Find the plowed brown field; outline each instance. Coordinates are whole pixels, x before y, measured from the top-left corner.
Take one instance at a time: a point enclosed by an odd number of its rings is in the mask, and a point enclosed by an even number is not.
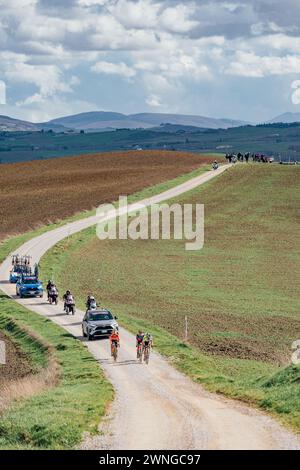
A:
[[[95,154],[64,158],[4,165],[0,165],[0,241],[10,235],[21,233],[45,223],[59,220],[72,215],[79,211],[91,209],[102,203],[116,200],[120,194],[127,195],[147,187],[170,179],[193,170],[201,165],[212,161],[212,156],[196,154],[165,151],[137,151],[132,152]]]
[[[4,341],[6,350],[6,365],[0,364],[0,389],[7,381],[22,378],[28,375],[33,371],[31,366],[27,358],[25,353],[10,340],[9,337],[0,331],[0,340]]]

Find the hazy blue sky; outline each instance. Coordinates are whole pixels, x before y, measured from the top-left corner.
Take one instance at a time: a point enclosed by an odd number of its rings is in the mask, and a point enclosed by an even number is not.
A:
[[[266,120],[285,111],[300,112],[300,0],[198,0],[181,2],[176,0],[0,0],[0,113],[35,121],[40,121],[63,115],[92,110],[109,110],[131,113],[144,111],[185,113],[259,121]]]

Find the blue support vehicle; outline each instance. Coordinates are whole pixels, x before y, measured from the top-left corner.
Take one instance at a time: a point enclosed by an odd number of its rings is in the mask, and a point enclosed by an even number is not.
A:
[[[20,279],[17,281],[16,286],[16,295],[20,296],[21,298],[28,297],[43,297],[43,292],[44,292],[42,283],[39,280],[36,276],[25,275],[21,275]]]

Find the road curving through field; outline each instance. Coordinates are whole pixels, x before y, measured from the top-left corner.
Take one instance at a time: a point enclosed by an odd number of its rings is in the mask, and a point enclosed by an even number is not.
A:
[[[108,340],[88,342],[82,338],[81,321],[84,313],[78,310],[75,316],[65,316],[61,303],[56,306],[51,306],[43,299],[15,299],[15,286],[8,284],[8,278],[11,260],[9,256],[0,267],[0,288],[18,302],[33,311],[50,319],[84,342],[106,373],[116,391],[116,398],[107,416],[102,423],[99,436],[92,438],[86,437],[81,448],[94,449],[275,449],[300,449],[300,440],[271,418],[256,410],[238,402],[224,398],[208,392],[177,371],[157,353],[152,353],[149,366],[139,364],[135,359],[135,339],[133,335],[121,328],[121,346],[118,363],[114,364],[110,355]],[[17,250],[20,255],[28,254],[32,256],[33,262],[37,262],[48,250],[61,240],[72,234],[80,231],[97,223],[97,216],[92,216],[66,225],[45,233],[27,242]],[[129,206],[127,211],[134,211],[140,203],[147,205],[164,201],[180,195],[210,180],[227,169],[229,165],[224,165],[216,171],[210,171],[162,193]],[[107,214],[107,220],[115,215]]]

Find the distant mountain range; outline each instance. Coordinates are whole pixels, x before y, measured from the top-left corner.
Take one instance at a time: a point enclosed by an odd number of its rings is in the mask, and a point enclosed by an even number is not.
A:
[[[49,122],[48,125],[52,124],[61,125],[65,127],[76,129],[90,130],[107,128],[111,128],[115,129],[124,128],[134,129],[139,128],[150,128],[159,126],[163,124],[169,124],[219,129],[218,128],[238,127],[246,123],[245,122],[226,119],[218,119],[192,115],[167,114],[159,113],[144,113],[127,115],[119,113],[98,111],[100,112],[94,112],[82,113],[75,115],[55,119]]]
[[[247,123],[243,121],[211,118],[202,116],[192,115],[169,114],[157,113],[144,113],[128,115],[114,112],[94,111],[54,119],[44,123],[33,123],[10,118],[6,116],[0,116],[0,130],[5,131],[37,131],[42,129],[47,130],[51,129],[55,131],[60,131],[69,129],[78,130],[88,130],[92,131],[101,130],[118,129],[122,128],[133,129],[143,128],[144,129],[156,127],[167,124],[189,126],[200,128],[225,129],[231,127],[238,127]]]
[[[269,121],[269,123],[287,123],[300,122],[300,113],[296,113],[288,112],[286,113],[284,113],[276,117]]]
[[[6,116],[0,115],[0,131],[4,131],[17,132],[23,131],[28,132],[44,130],[48,130],[52,129],[52,130],[57,132],[62,131],[67,129],[62,126],[54,124],[49,125],[48,123],[33,123],[26,121],[16,119]]]
[[[37,130],[36,125],[29,122],[11,118],[6,116],[0,115],[0,130],[17,131],[32,131]]]
[[[0,115],[0,131],[29,131],[52,130],[56,132],[75,130],[76,131],[82,130],[89,131],[111,130],[124,128],[129,129],[139,129],[156,128],[160,126],[166,130],[166,126],[182,126],[191,127],[195,129],[224,129],[246,125],[251,123],[243,121],[227,119],[220,119],[194,115],[169,114],[159,113],[143,113],[126,115],[121,113],[100,111],[96,111],[77,114],[58,118],[42,123],[34,123],[16,119]],[[300,122],[300,113],[284,113],[267,122],[270,123],[283,123]]]

